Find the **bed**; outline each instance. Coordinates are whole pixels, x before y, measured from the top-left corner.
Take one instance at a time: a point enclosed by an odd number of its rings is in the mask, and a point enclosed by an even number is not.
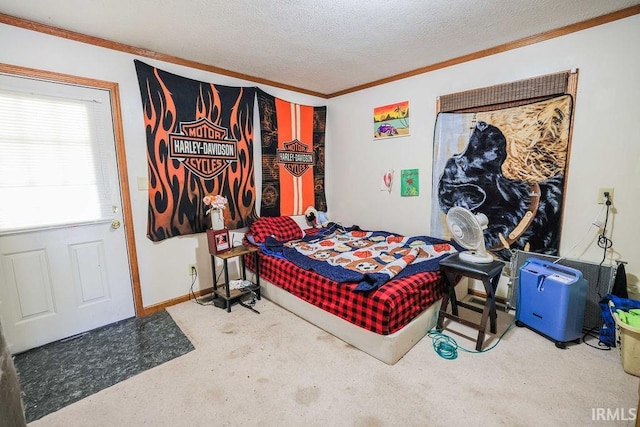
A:
[[[260,278],[261,292],[264,297],[353,346],[388,364],[396,364],[435,324],[441,299],[446,291],[445,278],[437,267],[437,260],[457,250],[451,243],[433,239],[435,250],[425,255],[418,243],[423,243],[424,239],[407,238],[389,233],[360,230],[356,227],[341,227],[303,230],[292,217],[263,218],[254,221],[245,237],[247,243],[259,246]],[[378,275],[368,271],[360,276],[343,268],[338,279],[328,277],[323,265],[305,259],[300,253],[318,254],[318,245],[333,245],[334,233],[349,245],[362,246],[352,235],[361,236],[370,246],[366,250],[393,240],[409,242],[408,247],[420,249],[393,249],[388,252],[400,254],[389,261],[395,274],[388,271]],[[417,252],[429,258],[429,267],[412,267],[411,255]],[[245,257],[245,263],[251,272],[255,270],[254,257]],[[408,264],[402,268],[397,267],[398,262]],[[355,252],[357,257],[363,255],[361,250]],[[340,253],[338,258],[344,258],[346,253]],[[377,272],[384,271],[383,267],[379,266]],[[281,245],[284,251],[278,251]]]

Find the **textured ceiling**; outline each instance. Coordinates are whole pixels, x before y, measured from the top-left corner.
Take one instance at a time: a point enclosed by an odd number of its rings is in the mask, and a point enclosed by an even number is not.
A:
[[[164,54],[322,94],[331,94],[562,27],[640,4],[640,0],[300,0],[121,0],[98,1],[78,0],[0,0],[0,13]]]

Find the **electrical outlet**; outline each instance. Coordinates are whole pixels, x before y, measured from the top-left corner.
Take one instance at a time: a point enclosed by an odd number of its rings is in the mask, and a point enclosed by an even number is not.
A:
[[[195,264],[191,264],[190,263],[188,272],[189,276],[193,276],[193,275],[197,274],[197,269]]]
[[[605,192],[608,193],[609,199],[610,202],[614,202],[613,201],[614,188],[600,188],[598,192],[598,204],[605,204],[606,201]]]

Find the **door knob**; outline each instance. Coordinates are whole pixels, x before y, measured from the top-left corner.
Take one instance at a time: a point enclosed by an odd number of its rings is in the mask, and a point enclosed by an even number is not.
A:
[[[111,224],[111,228],[114,229],[118,229],[121,225],[120,221],[118,220],[113,220]]]

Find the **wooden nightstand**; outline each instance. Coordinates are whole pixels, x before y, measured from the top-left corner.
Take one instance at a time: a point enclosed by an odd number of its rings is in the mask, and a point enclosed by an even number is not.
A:
[[[257,300],[261,299],[259,272],[259,263],[258,254],[259,250],[257,247],[245,245],[234,247],[224,252],[215,254],[212,249],[211,242],[209,242],[211,261],[213,276],[213,293],[215,298],[220,298],[224,300],[224,308],[230,313],[232,304],[237,302],[244,306],[241,297],[252,292],[256,294]],[[229,289],[228,259],[239,257],[239,262],[241,263],[242,279],[246,281],[246,270],[244,262],[244,255],[254,253],[256,267],[255,272],[255,282],[249,286],[241,289]],[[217,275],[215,257],[223,259],[224,283],[219,285]],[[207,236],[210,241],[213,236],[207,229]]]
[[[447,257],[439,262],[440,269],[445,273],[447,280],[447,294],[443,297],[435,330],[442,331],[445,317],[478,330],[476,345],[476,351],[481,351],[485,337],[487,319],[490,323],[490,332],[495,334],[497,317],[495,299],[495,293],[504,263],[496,261],[484,264],[469,263],[461,259],[458,252]],[[475,279],[481,280],[484,285],[486,293],[486,299],[483,310],[474,306],[457,300],[455,293],[455,286],[457,276],[463,276]],[[479,323],[475,323],[460,317],[457,312],[459,306],[483,314]],[[452,313],[447,312],[449,302],[451,301]]]

